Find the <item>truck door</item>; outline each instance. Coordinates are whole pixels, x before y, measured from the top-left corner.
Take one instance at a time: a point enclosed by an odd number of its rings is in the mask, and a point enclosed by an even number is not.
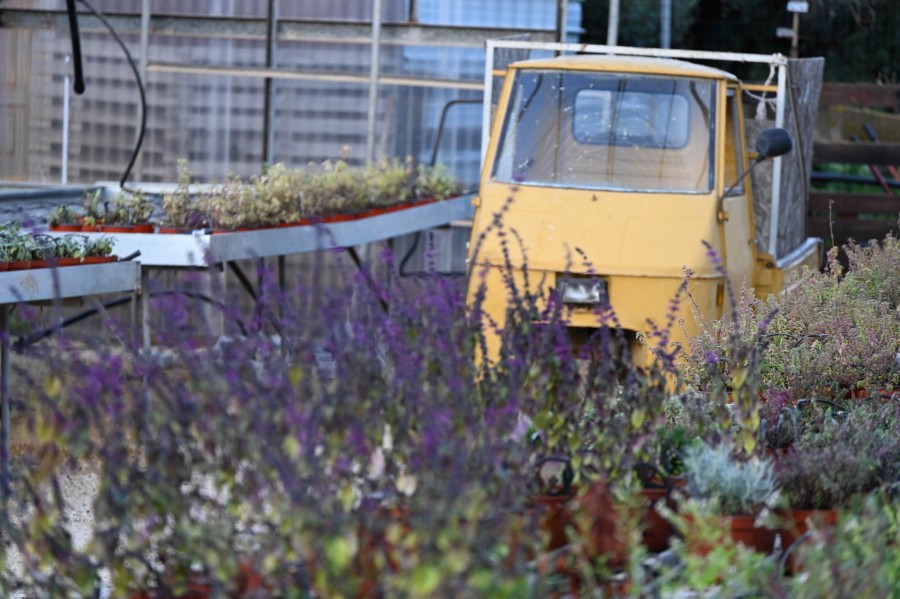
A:
[[[740,290],[741,284],[751,285],[755,258],[754,228],[752,206],[750,199],[749,179],[746,179],[725,195],[722,205],[724,216],[725,258],[730,280],[736,293]],[[743,119],[739,88],[729,85],[726,90],[725,109],[720,122],[724,121],[724,137],[723,168],[723,187],[718,193],[724,193],[741,175],[747,167],[742,123]]]

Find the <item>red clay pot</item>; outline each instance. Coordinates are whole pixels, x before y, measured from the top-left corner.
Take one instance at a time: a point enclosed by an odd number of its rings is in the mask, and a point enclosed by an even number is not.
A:
[[[100,264],[114,262],[118,260],[117,256],[84,256],[82,264]]]
[[[103,225],[99,227],[99,231],[106,233],[134,233],[134,225]]]
[[[133,233],[154,233],[155,229],[155,225],[148,223],[144,223],[142,224],[137,224],[133,226]]]
[[[82,231],[82,225],[77,223],[64,223],[52,224],[48,225],[50,230],[60,232],[78,232]]]
[[[798,562],[796,556],[797,547],[795,545],[800,538],[810,529],[810,521],[819,526],[833,527],[837,525],[838,517],[837,511],[833,509],[825,510],[793,510],[779,514],[787,520],[785,527],[780,531],[783,550],[792,550],[787,562],[787,569],[790,574],[798,571]]]
[[[32,262],[31,260],[16,260],[7,262],[7,267],[9,271],[22,270],[26,270],[31,268]]]
[[[641,490],[641,495],[645,505],[645,509],[642,520],[645,526],[642,535],[642,542],[648,551],[656,553],[662,552],[669,547],[670,540],[675,533],[673,525],[657,511],[655,507],[659,502],[665,502],[671,509],[675,503],[671,501],[668,490],[663,488],[649,488]]]

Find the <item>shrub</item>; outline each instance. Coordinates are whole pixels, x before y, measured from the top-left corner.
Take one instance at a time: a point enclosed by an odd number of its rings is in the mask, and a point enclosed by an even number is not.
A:
[[[685,473],[691,495],[709,502],[715,512],[721,515],[752,515],[772,500],[776,490],[776,481],[772,465],[767,459],[752,457],[742,461],[734,458],[733,449],[724,444],[713,447],[705,444],[700,444],[687,450],[685,461]]]

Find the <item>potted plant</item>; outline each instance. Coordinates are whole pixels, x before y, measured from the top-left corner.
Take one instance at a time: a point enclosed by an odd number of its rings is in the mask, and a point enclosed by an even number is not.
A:
[[[360,170],[351,168],[344,160],[330,160],[322,163],[317,171],[312,173],[307,180],[302,199],[302,211],[305,216],[318,218],[325,222],[339,222],[353,219],[355,214],[371,204],[372,191]]]
[[[111,206],[105,205],[103,231],[109,233],[153,233],[154,226],[149,221],[153,211],[153,206],[141,189],[135,192],[123,191],[115,198]]]
[[[89,232],[98,232],[104,221],[106,214],[106,208],[103,199],[103,191],[99,189],[84,195],[82,204],[84,211],[82,222],[82,231]]]
[[[457,195],[462,192],[459,181],[452,176],[446,166],[440,164],[434,167],[419,165],[414,185],[414,195],[417,201],[422,202],[441,200]]]
[[[35,241],[31,234],[14,229],[9,240],[9,255],[8,270],[26,270],[31,268],[32,262],[38,249]]]
[[[163,215],[163,221],[158,229],[160,233],[188,233],[194,230],[205,228],[208,224],[208,219],[202,209],[202,202],[191,193],[191,174],[187,167],[186,159],[179,159],[177,167],[177,186],[174,193],[167,193],[163,195],[162,205]]]
[[[115,243],[112,237],[102,235],[95,238],[84,238],[83,243],[83,255],[82,262],[85,264],[92,264],[112,262],[117,260],[117,257],[111,254]]]
[[[49,216],[49,221],[50,229],[55,231],[70,232],[82,231],[82,216],[76,208],[67,204],[62,204],[53,208]]]
[[[685,459],[686,492],[702,503],[706,510],[720,518],[721,525],[727,530],[735,541],[761,552],[770,552],[774,545],[777,529],[757,522],[762,511],[773,503],[778,488],[773,467],[767,458],[754,456],[743,459],[736,459],[734,449],[726,443],[713,446],[702,443],[688,449]]]

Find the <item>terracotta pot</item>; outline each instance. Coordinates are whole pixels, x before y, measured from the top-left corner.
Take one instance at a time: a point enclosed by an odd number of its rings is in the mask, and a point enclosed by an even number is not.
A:
[[[158,233],[163,234],[188,234],[192,233],[192,229],[183,229],[167,227],[158,227]]]
[[[82,225],[77,223],[61,223],[55,224],[51,223],[48,228],[53,231],[64,232],[78,232],[82,231]]]
[[[837,511],[833,509],[825,510],[794,510],[778,513],[787,521],[784,528],[780,531],[783,551],[791,551],[787,563],[787,569],[789,573],[795,573],[798,569],[796,554],[798,542],[809,531],[811,521],[817,526],[833,527],[837,525],[838,517]]]
[[[722,516],[718,517],[721,529],[725,530],[734,542],[742,544],[746,547],[764,553],[771,553],[774,547],[776,537],[779,530],[762,527],[758,527],[754,525],[757,515],[735,515],[733,516]],[[713,548],[697,538],[692,538],[689,530],[685,540],[689,550],[693,553],[703,556],[707,555]],[[689,514],[684,517],[689,524],[693,523],[693,517]]]
[[[99,231],[106,233],[134,233],[134,225],[103,225],[99,227]]]
[[[118,259],[117,256],[84,256],[82,263],[85,264],[100,264],[114,262]]]
[[[575,526],[575,521],[571,511],[570,504],[574,499],[574,495],[538,495],[530,497],[530,503],[539,517],[539,525],[549,536],[544,548],[549,553],[565,546],[569,543],[566,529]]]
[[[7,265],[9,271],[22,270],[26,270],[31,268],[32,260],[14,260],[8,262]]]
[[[358,532],[359,546],[353,566],[356,573],[364,579],[357,591],[355,599],[377,599],[382,597],[380,584],[381,574],[386,571],[397,573],[401,567],[401,550],[392,543],[387,537],[387,525],[394,524],[399,524],[402,536],[409,534],[409,510],[398,506],[376,506],[374,510],[374,516],[385,521],[386,526],[378,530],[367,530],[361,526]]]
[[[729,528],[733,540],[757,551],[764,553],[769,553],[773,550],[778,530],[755,526],[756,516],[748,515],[736,515],[721,518],[723,525]]]
[[[327,223],[345,222],[355,220],[357,216],[348,214],[337,214],[324,216],[323,215],[322,222]]]
[[[83,232],[100,232],[101,230],[101,225],[88,225],[84,224],[86,225],[82,225],[81,230]]]
[[[133,233],[154,233],[155,229],[155,225],[148,223],[142,224],[137,224],[133,226]]]
[[[68,257],[62,258],[57,258],[57,266],[62,267],[78,265],[82,264],[81,259]]]
[[[673,525],[658,512],[655,506],[660,502],[665,502],[670,508],[674,508],[674,503],[670,498],[669,490],[663,488],[642,489],[641,494],[645,504],[645,509],[642,520],[645,527],[642,533],[642,542],[649,552],[660,553],[669,547],[670,540],[675,533]]]
[[[8,269],[8,262],[0,262],[0,272],[7,271]]]
[[[612,569],[622,568],[627,562],[627,532],[623,530],[619,520],[619,516],[612,492],[605,480],[599,479],[590,484],[585,493],[580,495],[578,504],[580,509],[587,517],[590,524],[590,529],[587,533],[587,547],[588,557],[592,559],[603,557],[607,566]]]
[[[45,259],[32,259],[30,269],[37,269],[48,268],[50,265],[50,261]]]

